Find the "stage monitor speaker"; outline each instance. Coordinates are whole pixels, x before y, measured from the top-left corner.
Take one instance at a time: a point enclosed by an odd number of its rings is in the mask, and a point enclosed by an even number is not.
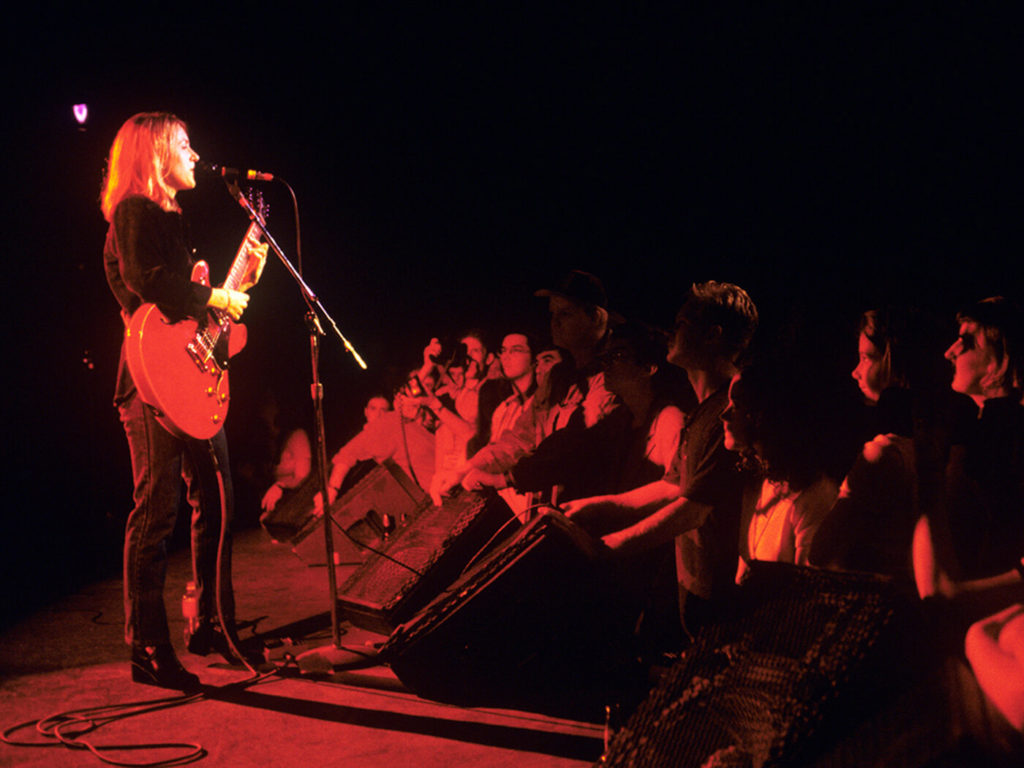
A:
[[[412,619],[397,628],[382,648],[381,656],[407,688],[424,698],[470,706],[497,706],[523,709],[582,719],[600,717],[609,697],[634,683],[639,671],[635,663],[633,633],[642,600],[630,593],[609,563],[602,545],[557,511],[539,515],[466,573]]]
[[[910,765],[899,759],[861,757],[848,763],[836,747],[847,740],[863,752],[867,741],[879,742],[871,749],[894,758],[898,743],[905,743],[906,733],[898,734],[890,714],[909,686],[908,648],[916,641],[914,600],[889,580],[865,574],[828,572],[784,563],[755,562],[737,599],[735,614],[717,624],[707,625],[612,739],[601,764],[620,768],[718,765],[791,766]],[[926,702],[913,705],[921,712]]]
[[[319,476],[314,472],[309,474],[297,488],[284,490],[280,499],[273,509],[263,511],[260,517],[261,526],[275,542],[291,542],[296,536],[309,522],[313,516],[313,499],[319,488]]]
[[[388,537],[408,524],[431,502],[426,493],[393,461],[388,460],[373,466],[331,505],[330,513],[335,525],[332,534],[336,564],[363,563],[373,549],[379,549]],[[312,493],[310,499],[310,513],[305,522],[292,539],[292,552],[309,565],[325,565],[326,553],[322,525],[323,517],[312,516]]]
[[[515,519],[506,503],[494,491],[484,494],[458,489],[454,495],[445,498],[441,507],[429,505],[382,543],[379,552],[372,553],[339,589],[338,603],[346,618],[356,625],[386,635],[425,605],[460,575],[463,569]]]

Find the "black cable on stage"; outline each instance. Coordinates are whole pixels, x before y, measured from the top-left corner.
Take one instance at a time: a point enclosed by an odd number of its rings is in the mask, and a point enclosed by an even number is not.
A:
[[[86,708],[57,713],[41,719],[23,722],[5,729],[0,735],[0,740],[9,745],[21,747],[48,747],[63,746],[70,749],[87,750],[104,763],[135,768],[184,765],[201,759],[208,754],[201,744],[186,742],[161,742],[145,744],[114,744],[98,745],[82,737],[106,725],[138,715],[170,708],[202,700],[205,693],[179,695],[165,698]],[[182,754],[162,760],[137,762],[116,759],[103,753],[135,751],[141,750],[180,750]],[[22,741],[12,738],[13,733],[33,726],[37,732],[51,741]]]

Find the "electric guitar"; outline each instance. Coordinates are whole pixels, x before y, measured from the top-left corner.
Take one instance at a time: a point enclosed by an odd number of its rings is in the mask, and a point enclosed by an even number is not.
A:
[[[158,420],[170,432],[181,438],[210,439],[221,429],[227,416],[230,397],[228,375],[228,361],[246,345],[247,333],[245,326],[231,320],[226,311],[209,308],[200,320],[188,318],[171,323],[153,303],[145,303],[133,313],[126,331],[126,357],[130,372],[142,400],[156,410]],[[223,285],[225,289],[236,290],[251,266],[246,242],[261,233],[255,220],[249,227]],[[209,286],[209,266],[201,260],[193,266],[191,280]],[[262,223],[262,211],[256,214]]]

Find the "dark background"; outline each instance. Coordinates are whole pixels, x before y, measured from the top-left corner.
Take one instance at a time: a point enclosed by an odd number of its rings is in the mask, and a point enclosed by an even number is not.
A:
[[[861,310],[888,301],[919,304],[951,322],[957,304],[997,293],[1019,296],[1020,223],[1019,29],[1014,18],[983,15],[965,2],[914,12],[861,6],[847,13],[808,7],[772,12],[737,4],[711,11],[656,4],[486,4],[456,12],[397,4],[314,12],[283,6],[268,16],[248,8],[220,21],[182,6],[139,6],[115,19],[80,9],[6,25],[3,51],[12,96],[2,114],[5,143],[8,319],[7,511],[0,568],[5,620],[73,584],[118,570],[121,525],[132,503],[127,448],[110,400],[122,327],[100,266],[105,228],[97,202],[106,151],[120,123],[139,110],[170,110],[187,120],[194,148],[209,162],[272,172],[287,181],[299,199],[304,277],[371,368],[360,372],[335,338],[325,339],[320,371],[326,388],[328,445],[334,449],[358,427],[366,396],[415,364],[427,339],[477,325],[496,335],[519,323],[544,323],[544,302],[531,294],[573,267],[602,277],[615,310],[667,327],[691,281],[730,280],[746,287],[761,309],[766,339],[785,336],[803,355],[845,372],[855,365],[855,323]],[[309,345],[298,290],[278,263],[270,263],[246,314],[251,346],[235,360],[230,433],[243,522],[253,523],[258,492],[246,479],[262,448],[257,436],[261,406],[273,400],[311,426]],[[248,222],[218,180],[206,179],[181,199],[199,253],[221,280]],[[258,184],[270,206],[270,230],[292,260],[299,261],[291,199],[284,184]],[[91,108],[84,131],[72,119],[73,103]]]

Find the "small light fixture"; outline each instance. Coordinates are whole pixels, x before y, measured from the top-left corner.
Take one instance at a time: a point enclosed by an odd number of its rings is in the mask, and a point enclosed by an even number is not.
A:
[[[80,126],[84,126],[88,118],[88,105],[83,103],[73,105],[73,114],[77,122]]]

